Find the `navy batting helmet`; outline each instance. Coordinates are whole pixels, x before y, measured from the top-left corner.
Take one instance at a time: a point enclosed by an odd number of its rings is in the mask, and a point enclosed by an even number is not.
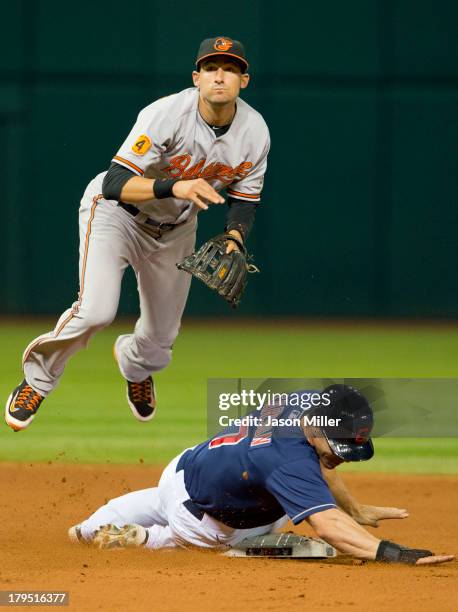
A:
[[[330,419],[339,419],[338,425],[333,426],[323,425],[321,429],[333,453],[345,461],[364,461],[370,459],[374,454],[374,447],[370,435],[373,425],[373,413],[368,401],[356,388],[342,384],[333,384],[324,389],[322,395],[329,394],[330,405],[326,409],[326,416]]]

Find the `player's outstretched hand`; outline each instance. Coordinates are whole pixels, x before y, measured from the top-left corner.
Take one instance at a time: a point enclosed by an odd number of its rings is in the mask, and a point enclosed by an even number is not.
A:
[[[199,209],[208,210],[208,203],[213,204],[223,204],[225,201],[223,197],[219,195],[217,191],[204,179],[198,178],[200,179],[184,180],[177,181],[173,186],[172,190],[175,197],[180,199],[191,200]]]
[[[416,565],[421,565],[436,564],[448,562],[453,561],[456,555],[433,555],[435,556],[422,557],[416,561]]]
[[[379,521],[390,519],[403,519],[409,516],[408,510],[391,507],[380,507],[368,505],[359,505],[358,512],[353,518],[360,524],[375,527],[379,527]]]

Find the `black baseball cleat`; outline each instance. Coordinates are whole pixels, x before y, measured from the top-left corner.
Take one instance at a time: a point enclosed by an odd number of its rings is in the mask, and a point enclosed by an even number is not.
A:
[[[135,418],[143,422],[149,421],[154,417],[156,409],[156,398],[154,382],[151,376],[150,376],[143,381],[138,383],[129,381],[126,378],[127,386],[127,400],[130,408]],[[119,368],[119,363],[116,346],[119,339],[118,338],[113,347],[113,356]]]
[[[127,400],[133,414],[137,419],[144,422],[150,420],[154,417],[156,409],[156,400],[154,383],[152,377],[150,376],[142,382],[135,382],[127,381]]]
[[[30,425],[44,398],[31,387],[24,378],[20,385],[11,393],[7,401],[5,409],[5,422],[15,431],[19,431],[25,429]]]

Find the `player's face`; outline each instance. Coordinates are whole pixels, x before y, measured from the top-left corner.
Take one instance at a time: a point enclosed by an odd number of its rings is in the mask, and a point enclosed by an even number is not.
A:
[[[216,106],[225,105],[233,103],[239,94],[240,90],[248,86],[249,79],[249,75],[241,72],[241,69],[238,63],[222,56],[210,58],[202,62],[200,68],[200,72],[193,71],[193,77],[194,85],[198,87],[200,91],[200,96],[208,103]]]

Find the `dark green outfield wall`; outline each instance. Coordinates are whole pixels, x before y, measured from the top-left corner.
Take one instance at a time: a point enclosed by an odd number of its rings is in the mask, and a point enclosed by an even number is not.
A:
[[[0,248],[0,311],[6,313],[58,313],[75,299],[77,288],[77,208],[88,179],[105,168],[132,125],[139,110],[154,99],[189,86],[194,55],[202,37],[224,34],[244,40],[251,63],[252,82],[244,98],[264,115],[271,129],[272,145],[263,200],[250,244],[263,273],[252,280],[239,314],[420,316],[455,317],[457,309],[456,116],[457,103],[456,46],[453,29],[457,17],[456,0],[327,0],[267,2],[193,2],[101,1],[23,0],[2,5],[2,35],[0,41],[0,165],[2,192],[2,238]],[[188,314],[227,314],[226,305],[200,287],[194,286],[187,309]],[[201,214],[200,242],[223,226],[222,210]],[[123,314],[137,311],[134,277],[127,276],[120,309]]]

